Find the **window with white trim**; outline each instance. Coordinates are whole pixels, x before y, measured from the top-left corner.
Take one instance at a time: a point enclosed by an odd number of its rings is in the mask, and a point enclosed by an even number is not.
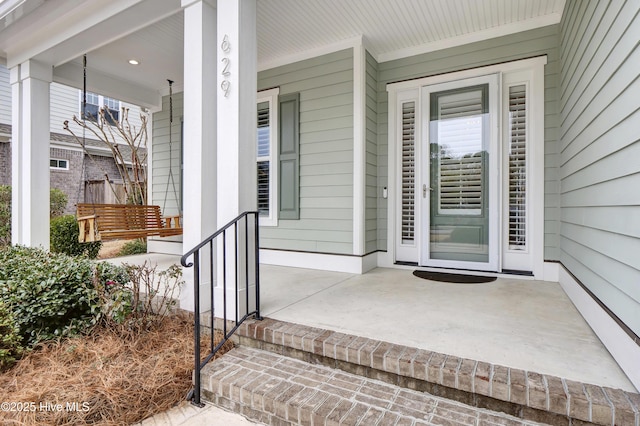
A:
[[[59,170],[69,170],[69,164],[68,160],[64,159],[50,159],[50,169]]]
[[[84,117],[86,120],[97,121],[99,116],[99,112],[101,107],[105,108],[105,119],[108,124],[114,125],[119,121],[120,101],[115,99],[93,93],[87,91],[86,98],[86,109],[83,108],[84,104],[83,93],[84,92],[80,91],[80,117]]]
[[[278,97],[279,89],[276,88],[257,93],[257,113],[256,152],[257,174],[257,202],[261,226],[277,226],[278,221],[277,208],[277,200],[278,196],[277,189],[277,123]]]

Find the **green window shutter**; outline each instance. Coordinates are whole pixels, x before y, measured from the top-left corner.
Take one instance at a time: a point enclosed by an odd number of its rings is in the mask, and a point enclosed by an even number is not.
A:
[[[279,97],[279,148],[278,152],[279,170],[279,219],[299,219],[299,93],[284,95]]]

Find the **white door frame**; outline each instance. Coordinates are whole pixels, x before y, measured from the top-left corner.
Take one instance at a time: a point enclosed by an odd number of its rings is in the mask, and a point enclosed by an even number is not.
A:
[[[525,263],[535,279],[542,279],[544,275],[544,65],[548,62],[545,56],[531,58],[417,79],[388,84],[388,159],[387,252],[380,255],[378,265],[390,267],[400,264],[418,264],[421,259],[420,244],[401,244],[400,220],[401,216],[401,194],[398,189],[401,182],[401,170],[400,166],[401,150],[399,135],[402,130],[399,108],[404,100],[415,99],[421,105],[421,87],[497,73],[506,84],[509,75],[525,71],[529,74],[530,102],[528,119],[531,124],[528,136],[528,180],[528,213],[527,228],[528,248],[526,253],[509,253],[508,246],[505,242],[506,235],[503,229],[504,208],[499,211],[497,232],[501,247],[498,258],[502,268],[511,269],[509,264],[514,255],[527,258]],[[416,205],[416,229],[422,229],[420,204]],[[421,148],[420,135],[416,135],[416,158],[419,158]],[[415,192],[416,196],[420,195],[420,189],[416,184]],[[422,131],[422,125],[418,123],[418,134]],[[503,189],[497,195],[503,198]],[[499,176],[500,186],[504,178]],[[504,118],[499,116],[498,121],[502,122]],[[501,96],[504,88],[500,87]]]

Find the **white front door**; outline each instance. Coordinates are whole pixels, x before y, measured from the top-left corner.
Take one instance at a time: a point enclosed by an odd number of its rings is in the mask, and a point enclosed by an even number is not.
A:
[[[544,222],[544,57],[540,57],[397,83],[389,84],[389,131],[390,199],[389,240],[394,242],[390,262],[431,267],[530,274],[538,279],[543,275]]]
[[[496,105],[498,101],[497,78],[496,74],[422,87],[422,142],[421,157],[418,165],[421,169],[420,191],[422,208],[421,212],[420,265],[430,266],[480,270],[497,271],[499,266],[499,253],[498,226],[499,206],[498,117]]]

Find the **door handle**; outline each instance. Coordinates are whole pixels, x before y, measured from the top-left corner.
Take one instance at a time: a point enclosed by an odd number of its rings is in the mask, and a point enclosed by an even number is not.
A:
[[[427,194],[427,189],[430,190],[428,191],[433,191],[433,188],[429,187],[428,188],[427,187],[426,184],[423,184],[422,189],[423,194],[423,198],[426,198]]]

